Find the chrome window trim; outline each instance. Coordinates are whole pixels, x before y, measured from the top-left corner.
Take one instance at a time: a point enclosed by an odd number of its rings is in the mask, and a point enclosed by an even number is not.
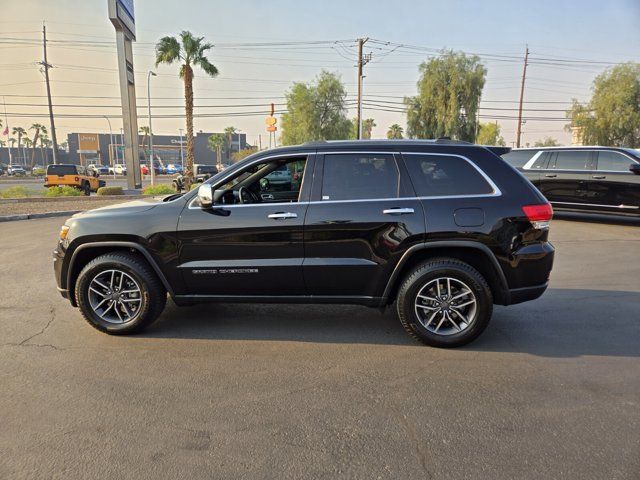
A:
[[[585,206],[601,207],[612,208],[618,208],[623,209],[621,208],[632,209],[640,209],[640,206],[624,205],[625,204],[615,205],[600,204],[584,203],[564,202],[550,201],[551,204],[574,205]]]
[[[498,197],[502,195],[501,190],[485,172],[471,160],[463,155],[448,153],[416,152],[390,151],[366,151],[355,150],[351,151],[317,151],[315,155],[342,154],[377,154],[394,155],[398,154],[403,155],[427,155],[457,157],[463,159],[473,167],[489,184],[493,190],[493,193],[481,194],[449,195],[431,196],[395,197],[341,200],[324,200],[300,202],[281,202],[250,204],[239,204],[221,205],[220,208],[254,207],[257,206],[281,206],[321,204],[346,203],[386,201],[427,200]],[[248,164],[247,167],[272,158],[308,156],[314,152],[309,152],[305,153],[294,153],[278,155],[273,155],[257,159]],[[197,195],[189,202],[188,209],[193,210],[201,210],[199,206],[193,206],[194,201],[197,200]],[[220,181],[226,180],[232,174],[221,178]]]
[[[535,162],[544,152],[542,151],[538,151],[532,158],[523,165],[522,169],[527,171],[531,169],[532,166]],[[533,171],[537,171],[544,170],[546,169],[536,169]]]

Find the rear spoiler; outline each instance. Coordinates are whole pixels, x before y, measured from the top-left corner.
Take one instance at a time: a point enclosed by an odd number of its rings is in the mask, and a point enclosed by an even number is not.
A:
[[[493,153],[499,156],[503,155],[510,152],[512,150],[511,147],[495,146],[485,146],[483,147],[487,149]]]

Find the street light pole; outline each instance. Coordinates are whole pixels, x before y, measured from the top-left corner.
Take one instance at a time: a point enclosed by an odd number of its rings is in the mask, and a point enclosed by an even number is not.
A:
[[[153,133],[152,129],[151,108],[151,103],[150,80],[151,76],[156,76],[156,73],[152,71],[149,71],[147,80],[148,88],[147,98],[148,102],[148,111],[149,131],[150,159],[151,159],[149,167],[151,176],[151,185],[153,186],[155,183],[154,160],[153,159]]]
[[[107,120],[109,127],[110,136],[109,155],[109,159],[112,166],[114,168],[114,164],[112,151],[114,146],[113,143],[113,135],[111,123],[109,118],[105,115],[102,116]]]

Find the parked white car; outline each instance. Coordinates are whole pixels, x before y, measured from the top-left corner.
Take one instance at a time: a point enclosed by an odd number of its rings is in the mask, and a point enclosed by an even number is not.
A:
[[[116,164],[113,168],[113,172],[118,175],[126,175],[127,173],[127,168],[125,164]]]
[[[22,176],[26,175],[26,172],[23,166],[19,165],[9,165],[7,169],[7,175],[12,176]]]

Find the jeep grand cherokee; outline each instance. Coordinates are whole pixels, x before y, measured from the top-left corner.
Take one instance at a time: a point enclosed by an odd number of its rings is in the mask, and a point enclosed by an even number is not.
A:
[[[162,313],[168,293],[177,305],[211,302],[333,303],[365,305],[382,309],[395,303],[400,322],[410,335],[432,346],[456,347],[474,340],[488,325],[494,304],[507,305],[535,299],[546,290],[555,252],[547,237],[552,208],[532,184],[498,156],[506,150],[443,140],[430,141],[382,141],[324,142],[258,152],[208,180],[199,189],[158,200],[146,199],[76,214],[63,225],[54,255],[55,274],[60,291],[94,328],[110,334],[134,333],[148,326]],[[286,168],[296,179],[287,190],[263,179]]]

